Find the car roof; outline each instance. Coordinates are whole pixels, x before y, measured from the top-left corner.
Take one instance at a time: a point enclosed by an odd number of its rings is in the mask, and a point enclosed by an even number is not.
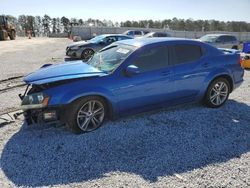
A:
[[[152,33],[158,33],[163,34],[167,34],[167,32],[149,32]],[[149,34],[149,33],[148,32],[148,34]]]
[[[106,36],[104,37],[113,36],[119,36],[130,37],[128,35],[122,34],[103,34],[100,36]]]
[[[232,36],[236,37],[234,35],[230,34],[208,34],[203,36],[215,36],[213,37],[222,36]]]
[[[162,38],[156,37],[152,37],[154,38],[142,38],[136,39],[124,40],[116,42],[116,44],[123,44],[138,47],[140,47],[152,44],[166,42],[189,42],[202,43],[196,40],[180,38],[168,37],[160,37]]]
[[[141,29],[138,29],[134,30],[128,30],[124,32],[135,31],[143,31],[143,32],[147,31],[150,32],[146,29],[143,29],[139,30]]]

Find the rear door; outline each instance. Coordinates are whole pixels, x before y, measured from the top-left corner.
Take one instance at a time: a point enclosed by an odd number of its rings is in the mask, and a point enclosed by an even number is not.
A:
[[[208,74],[209,64],[204,57],[205,50],[201,46],[197,45],[189,44],[180,44],[178,45],[173,45],[170,47],[171,61],[175,64],[174,67],[175,92],[175,97],[178,102],[186,101],[190,101],[194,100],[199,93],[205,78]]]

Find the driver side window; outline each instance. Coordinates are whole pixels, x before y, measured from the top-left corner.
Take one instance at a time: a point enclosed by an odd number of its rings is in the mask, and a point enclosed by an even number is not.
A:
[[[165,45],[164,47],[158,47],[144,50],[135,61],[134,64],[136,66],[140,69],[141,72],[147,72],[165,68],[168,66],[168,49]]]
[[[216,43],[220,43],[224,41],[223,40],[222,37],[218,37],[216,40]]]
[[[106,37],[106,43],[109,44],[110,44],[116,41],[116,37],[110,36],[112,37]]]

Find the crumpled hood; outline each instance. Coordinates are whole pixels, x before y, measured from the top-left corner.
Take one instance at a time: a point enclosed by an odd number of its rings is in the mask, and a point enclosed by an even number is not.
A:
[[[71,62],[73,61],[69,62],[66,62],[61,64],[51,65],[40,69],[28,75],[24,78],[24,81],[28,84],[38,84],[36,85],[43,84],[58,81],[71,79],[89,77],[106,75],[107,74],[103,72],[81,61],[77,61]]]
[[[75,42],[71,44],[68,45],[69,48],[75,46],[82,46],[91,44],[91,42],[89,41],[78,41],[80,42]]]

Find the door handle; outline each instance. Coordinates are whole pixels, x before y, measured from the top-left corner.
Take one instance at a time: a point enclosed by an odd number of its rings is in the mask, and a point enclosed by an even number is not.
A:
[[[204,64],[203,62],[203,67],[209,67],[209,63],[205,62]]]
[[[171,74],[171,71],[164,71],[160,74],[163,76],[167,76]]]

